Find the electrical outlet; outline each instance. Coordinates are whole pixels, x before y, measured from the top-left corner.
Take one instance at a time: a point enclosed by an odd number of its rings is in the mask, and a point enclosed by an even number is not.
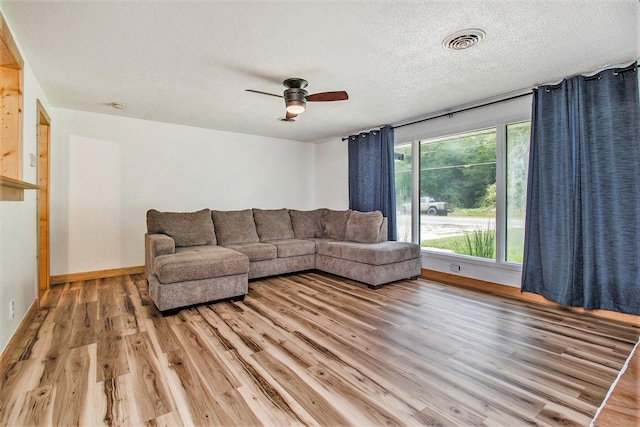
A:
[[[37,157],[35,153],[30,153],[30,166],[33,167],[37,167]]]
[[[12,299],[10,302],[10,320],[13,320],[15,316],[15,301]]]
[[[461,270],[461,266],[456,264],[450,264],[450,270],[454,272],[460,272]]]

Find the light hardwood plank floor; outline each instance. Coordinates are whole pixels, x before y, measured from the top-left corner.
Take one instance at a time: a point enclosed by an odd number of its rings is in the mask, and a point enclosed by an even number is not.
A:
[[[626,369],[619,377],[615,386],[594,421],[592,426],[599,427],[613,426],[618,427],[640,427],[640,342],[635,348],[627,363]]]
[[[121,425],[185,426],[198,425],[287,425],[360,426],[379,425],[588,426],[640,335],[640,328],[615,321],[423,280],[401,281],[373,291],[358,283],[315,272],[252,281],[244,302],[222,302],[186,309],[173,316],[162,317],[149,298],[143,274],[70,283],[53,288],[44,295],[41,308],[26,332],[12,340],[0,363],[0,425]]]

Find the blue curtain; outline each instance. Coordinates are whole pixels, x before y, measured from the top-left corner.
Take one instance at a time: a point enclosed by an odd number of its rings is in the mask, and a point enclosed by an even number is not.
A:
[[[396,218],[394,172],[394,135],[392,126],[386,126],[378,130],[349,136],[348,141],[349,171],[349,205],[350,209],[366,212],[378,210],[388,219],[388,240],[396,240]]]
[[[578,76],[566,79],[557,85],[542,86],[534,90],[528,184],[525,241],[522,280],[522,290],[537,293],[560,304],[588,309],[604,309],[640,315],[640,113],[637,68],[635,64],[629,68],[605,70],[594,76]]]

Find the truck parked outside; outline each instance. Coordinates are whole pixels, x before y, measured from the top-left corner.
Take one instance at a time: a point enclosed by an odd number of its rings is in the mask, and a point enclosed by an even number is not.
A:
[[[453,211],[451,204],[438,200],[430,196],[420,197],[420,212],[430,215],[446,216]],[[411,203],[406,203],[401,206],[401,212],[406,214],[410,213],[411,209]]]

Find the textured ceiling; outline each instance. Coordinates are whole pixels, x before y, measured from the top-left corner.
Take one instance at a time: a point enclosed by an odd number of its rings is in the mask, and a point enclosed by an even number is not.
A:
[[[150,1],[134,2],[112,1],[0,1],[2,9],[18,43],[53,106],[207,128],[311,142],[318,142],[386,124],[395,124],[421,116],[611,65],[627,63],[640,57],[640,2],[636,0],[581,0],[311,1]],[[283,99],[249,93],[244,88],[282,94],[282,79],[299,76],[309,81],[308,93],[346,89],[351,100],[331,103],[308,103],[307,111],[294,122],[278,122],[285,112]],[[481,28],[487,33],[484,41],[472,49],[458,52],[444,50],[441,42],[448,34],[467,28]],[[109,107],[111,101],[126,104],[124,111]]]

